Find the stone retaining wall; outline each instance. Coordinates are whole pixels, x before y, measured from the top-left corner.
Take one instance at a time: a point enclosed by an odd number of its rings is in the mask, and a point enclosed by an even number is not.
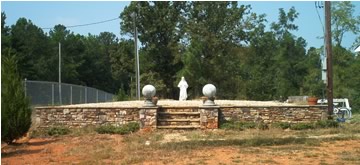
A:
[[[196,107],[153,107],[149,108],[141,107],[125,107],[111,108],[107,107],[101,108],[84,108],[78,107],[74,108],[54,107],[46,107],[36,108],[36,124],[40,127],[47,127],[55,125],[62,125],[70,127],[80,127],[88,125],[101,125],[105,124],[122,125],[131,122],[139,122],[142,127],[147,127],[156,128],[157,124],[157,116],[158,111],[167,111],[165,110],[182,112],[187,111],[200,111],[200,125],[202,129],[211,129],[218,128],[221,123],[228,120],[247,121],[262,121],[266,123],[279,122],[287,122],[291,123],[304,122],[310,122],[327,119],[327,106],[260,106],[251,106],[253,107],[245,106],[218,106],[208,107],[198,106]]]
[[[220,107],[220,122],[231,120],[240,121],[262,121],[266,123],[281,122],[297,123],[300,122],[310,122],[327,119],[327,106],[309,106],[305,105],[303,106],[286,106],[288,107],[280,106],[270,106],[266,107],[262,106],[254,107],[239,107],[241,106],[235,107],[234,106],[228,107]]]
[[[139,121],[139,109],[137,108],[93,108],[72,108],[50,107],[43,107],[39,108],[36,108],[36,125],[43,127],[47,127],[55,125],[62,125],[70,127],[80,127],[88,125],[100,125],[104,124],[121,125],[134,121]]]

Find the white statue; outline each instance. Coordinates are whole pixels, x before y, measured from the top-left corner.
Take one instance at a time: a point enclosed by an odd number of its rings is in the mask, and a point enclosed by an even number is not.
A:
[[[185,101],[187,98],[187,90],[188,86],[187,82],[186,82],[184,77],[182,77],[180,82],[179,82],[178,86],[180,89],[179,101]]]

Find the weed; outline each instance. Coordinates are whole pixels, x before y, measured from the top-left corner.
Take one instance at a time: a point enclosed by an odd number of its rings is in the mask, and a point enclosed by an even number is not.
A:
[[[30,136],[31,138],[44,137],[48,136],[47,131],[46,129],[35,129],[30,132]]]
[[[337,121],[331,120],[321,120],[316,122],[315,123],[315,127],[318,128],[335,128],[339,127],[339,123]]]
[[[220,127],[221,129],[234,130],[242,131],[243,129],[243,128],[235,124],[235,122],[227,122],[220,125]]]
[[[360,162],[360,158],[359,155],[353,153],[349,151],[343,151],[339,153],[338,154],[342,160],[347,161],[351,161]]]
[[[232,130],[236,130],[241,131],[245,129],[252,129],[257,128],[263,130],[268,129],[268,125],[262,122],[251,122],[233,121],[227,121],[223,123],[220,126],[221,129]]]
[[[318,154],[316,153],[306,152],[308,153],[304,153],[304,157],[308,157],[309,158],[314,157],[318,157]]]
[[[241,163],[241,160],[237,159],[233,160],[232,161],[232,162],[237,163]]]
[[[262,122],[258,122],[257,124],[256,122],[256,128],[261,129],[259,130],[264,130],[269,129],[269,127],[266,123]]]
[[[78,128],[71,129],[71,135],[76,136],[80,136],[90,134],[95,133],[95,126],[84,126],[86,127]]]
[[[320,165],[328,165],[328,163],[326,163],[326,161],[322,159],[321,161],[320,159]]]
[[[300,130],[313,129],[315,128],[313,124],[311,123],[295,123],[297,124],[292,124],[290,128],[290,129],[295,130]]]
[[[68,128],[63,126],[54,126],[56,127],[51,127],[47,130],[47,134],[50,136],[55,136],[66,135],[70,133],[72,131]]]
[[[290,126],[290,123],[284,122],[279,122],[277,123],[272,123],[271,126],[273,128],[277,128],[286,129],[290,128],[291,124]]]
[[[351,120],[350,118],[350,123],[353,124],[359,124],[360,122],[360,113],[356,113],[358,114],[353,114]]]
[[[264,164],[279,164],[279,163],[271,159],[265,159],[267,160],[263,160],[259,163]]]

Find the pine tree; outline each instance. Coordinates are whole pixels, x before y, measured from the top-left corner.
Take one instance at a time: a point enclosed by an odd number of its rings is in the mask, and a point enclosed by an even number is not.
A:
[[[2,106],[1,113],[1,140],[9,144],[13,142],[13,140],[21,137],[29,130],[31,123],[31,109],[29,106],[29,101],[26,97],[24,92],[24,88],[18,72],[17,71],[17,63],[14,55],[10,55],[10,50],[8,56],[2,57],[1,70],[2,75],[1,98],[2,96],[1,102]]]

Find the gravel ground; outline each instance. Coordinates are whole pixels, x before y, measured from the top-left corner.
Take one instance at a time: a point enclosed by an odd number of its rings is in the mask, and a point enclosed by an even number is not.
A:
[[[220,106],[294,106],[295,104],[286,103],[271,101],[258,101],[238,100],[215,100],[215,103]],[[145,101],[120,101],[118,102],[94,103],[83,104],[79,104],[62,106],[60,107],[114,107],[139,107],[143,106],[144,102]],[[189,106],[201,106],[202,104],[202,100],[190,100],[186,101],[168,100],[159,100],[157,105],[164,106],[180,106],[184,107]]]

